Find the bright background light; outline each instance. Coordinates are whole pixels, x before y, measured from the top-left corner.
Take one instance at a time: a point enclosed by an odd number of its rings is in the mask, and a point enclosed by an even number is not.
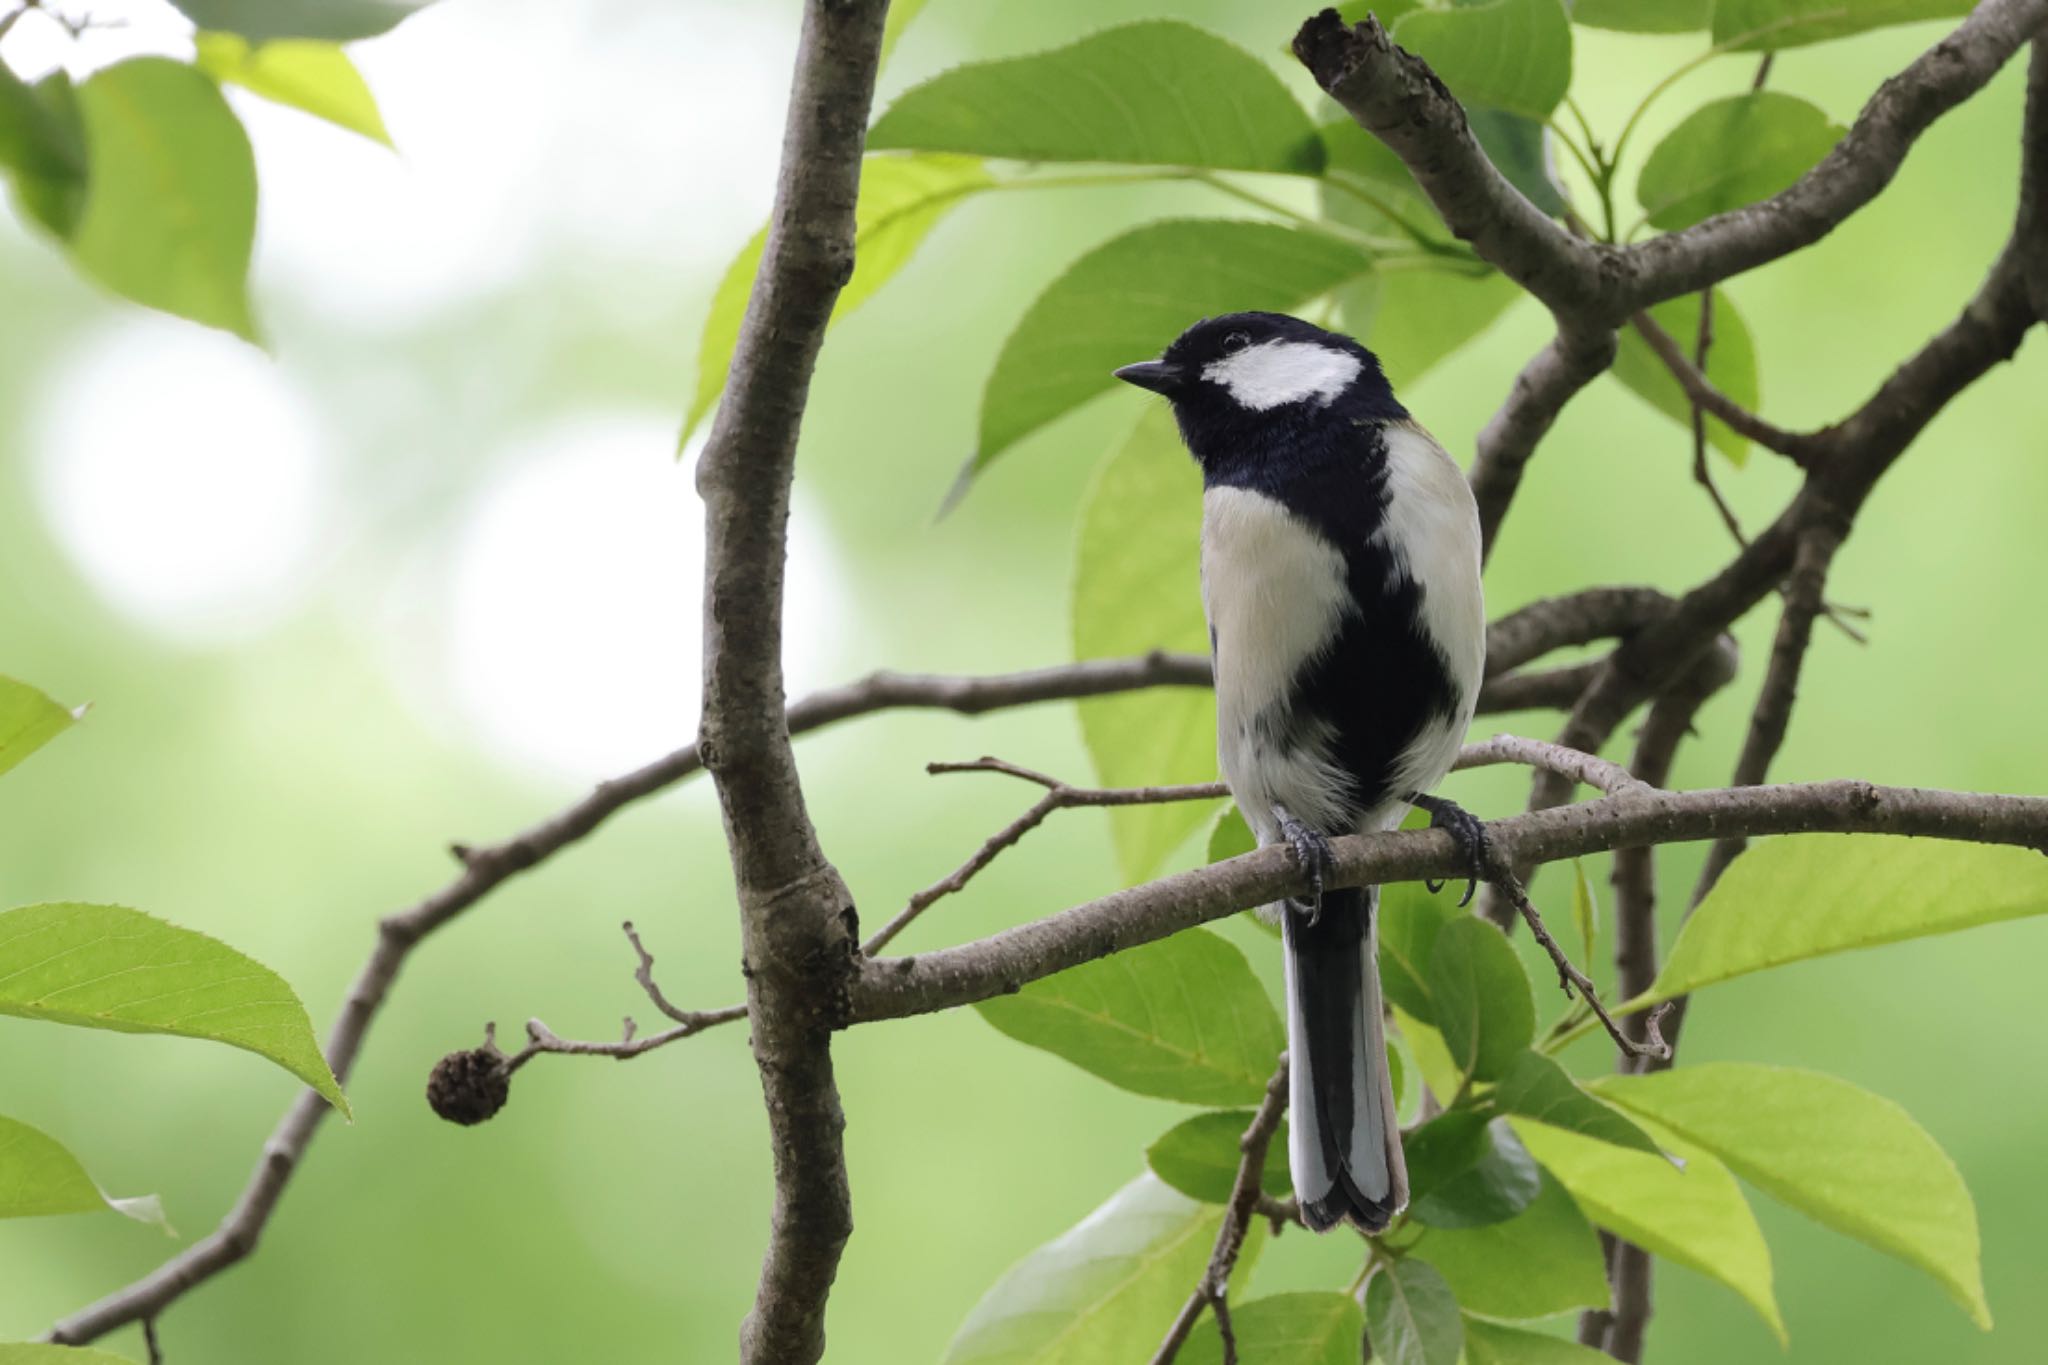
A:
[[[479,492],[453,541],[446,576],[444,649],[435,663],[479,738],[491,749],[570,777],[591,780],[629,770],[680,744],[695,732],[700,692],[701,632],[697,612],[702,579],[702,513],[687,463],[676,460],[672,414],[616,413],[571,418],[523,438],[492,458],[493,481]],[[792,694],[828,680],[843,611],[832,554],[818,526],[800,505],[793,514],[786,607],[787,673]]]
[[[319,421],[288,374],[256,350],[224,335],[134,309],[95,332],[60,362],[32,420],[37,493],[48,524],[80,569],[109,602],[143,627],[192,642],[221,642],[269,628],[302,597],[308,567],[319,554],[329,525],[330,473]]]

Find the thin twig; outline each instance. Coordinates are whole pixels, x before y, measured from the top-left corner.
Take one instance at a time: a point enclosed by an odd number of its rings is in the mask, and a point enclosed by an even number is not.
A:
[[[669,1018],[683,1024],[696,1023],[703,1018],[702,1014],[681,1009],[670,1002],[653,977],[654,958],[646,948],[633,923],[627,920],[621,927],[638,959],[634,977],[658,1009]]]
[[[1610,796],[1648,789],[1648,785],[1617,763],[1551,742],[1504,734],[1465,747],[1453,765],[1454,771],[1507,763],[1527,765],[1591,786]]]
[[[1507,859],[1494,852],[1490,865],[1480,874],[1504,896],[1530,928],[1532,935],[1549,955],[1558,973],[1560,985],[1568,998],[1575,993],[1586,1003],[1623,1054],[1630,1057],[1669,1056],[1669,1051],[1660,1034],[1660,1023],[1668,1008],[1661,1005],[1644,1020],[1642,1041],[1636,1040],[1616,1022],[1599,999],[1594,983],[1570,958],[1550,934],[1542,918]]]
[[[1225,1365],[1236,1365],[1236,1342],[1227,1304],[1229,1280],[1253,1218],[1261,1213],[1261,1184],[1270,1143],[1286,1110],[1288,1090],[1288,1059],[1283,1053],[1257,1110],[1239,1141],[1241,1157],[1210,1258],[1198,1283],[1184,1303],[1154,1355],[1150,1365],[1172,1365],[1205,1309],[1212,1309],[1217,1318]]]
[[[675,1027],[642,1036],[632,1016],[624,1018],[621,1038],[617,1043],[565,1039],[554,1033],[537,1017],[526,1021],[527,1047],[505,1059],[506,1072],[514,1072],[535,1056],[546,1054],[601,1056],[622,1060],[635,1058],[718,1025],[747,1017],[748,1010],[745,1003],[706,1011],[683,1010],[670,1002],[652,977],[653,961],[631,921],[622,927],[639,960],[633,976],[659,1010],[675,1023]],[[487,1046],[494,1042],[494,1026],[487,1025]]]
[[[937,901],[964,888],[968,882],[1056,810],[1083,807],[1108,807],[1215,799],[1229,795],[1223,783],[1116,789],[1077,788],[1050,776],[992,757],[963,762],[935,762],[927,765],[928,774],[994,772],[1016,777],[1046,789],[1046,794],[1014,820],[989,837],[971,857],[952,872],[912,896],[906,906],[861,945],[864,955],[874,956]]]
[[[1693,478],[1708,495],[1723,523],[1739,547],[1746,548],[1748,541],[1738,518],[1718,487],[1711,471],[1705,409],[1696,395],[1688,393],[1690,424],[1693,446]],[[1699,318],[1692,361],[1696,372],[1704,377],[1708,371],[1708,358],[1714,338],[1713,291],[1710,287],[1699,292]]]
[[[1700,365],[1687,356],[1676,340],[1646,311],[1636,312],[1628,321],[1678,383],[1691,404],[1724,422],[1731,430],[1805,467],[1815,461],[1815,438],[1776,426],[1746,409],[1712,383]],[[1703,328],[1708,313],[1703,306]],[[1738,528],[1737,538],[1747,544]]]

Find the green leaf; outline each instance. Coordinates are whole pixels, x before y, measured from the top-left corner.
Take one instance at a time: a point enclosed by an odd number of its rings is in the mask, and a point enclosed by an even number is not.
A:
[[[90,181],[70,247],[79,266],[105,286],[137,302],[254,340],[246,288],[255,227],[256,176],[248,139],[212,80],[193,68],[162,58],[144,57],[106,67],[77,88],[76,96],[86,135]]]
[[[1242,1154],[1239,1144],[1255,1113],[1248,1109],[1201,1113],[1171,1128],[1146,1150],[1147,1165],[1166,1183],[1187,1196],[1208,1203],[1226,1203],[1232,1191]],[[1260,1183],[1264,1192],[1280,1197],[1292,1192],[1287,1161],[1287,1132],[1284,1118],[1270,1141]]]
[[[16,198],[23,212],[61,240],[73,233],[83,206],[87,185],[85,133],[70,77],[60,69],[30,87],[21,82],[0,63],[0,166],[10,170]]]
[[[1605,1365],[1613,1358],[1563,1338],[1469,1318],[1466,1322],[1467,1365]]]
[[[1212,864],[1255,851],[1257,842],[1241,812],[1232,804],[1223,808],[1218,814],[1211,831],[1207,846],[1207,861]]]
[[[305,112],[389,147],[391,140],[369,88],[349,57],[334,43],[309,40],[274,40],[256,46],[234,33],[201,32],[195,36],[197,66],[220,81],[234,83],[264,98]]]
[[[996,184],[980,159],[947,155],[868,156],[863,163],[856,217],[856,263],[854,273],[838,295],[831,321],[838,322],[882,288],[903,267],[942,218],[963,199]],[[696,383],[682,435],[686,441],[722,392],[766,239],[766,228],[758,231],[729,266],[715,291],[699,345]]]
[[[1759,368],[1750,332],[1729,298],[1718,288],[1714,293],[1712,321],[1713,337],[1705,372],[1718,388],[1745,408],[1755,411],[1760,399]],[[1681,425],[1690,425],[1691,404],[1680,385],[1632,326],[1620,330],[1613,374],[1627,387]],[[1698,294],[1688,294],[1651,307],[1650,314],[1689,356],[1695,353],[1699,316]],[[1710,444],[1739,467],[1747,461],[1748,441],[1710,415],[1705,423]]]
[[[1347,118],[1320,125],[1319,132],[1327,148],[1329,167],[1325,174],[1325,215],[1364,229],[1380,230],[1394,220],[1420,228],[1440,224],[1436,209],[1398,156],[1378,139]],[[1546,213],[1559,214],[1565,201],[1551,173],[1545,127],[1534,121],[1504,110],[1473,107],[1466,112],[1474,138],[1506,179]],[[1361,197],[1373,207],[1362,207]]]
[[[1928,1273],[1987,1331],[1992,1325],[1983,1290],[1977,1217],[1969,1192],[1950,1158],[1901,1107],[1838,1078],[1820,1073],[1757,1065],[1714,1063],[1637,1076],[1611,1076],[1594,1083],[1600,1095],[1652,1119],[1718,1156],[1738,1175],[1815,1220]]]
[[[0,674],[0,775],[8,772],[82,716],[83,708],[75,711],[64,708],[33,687]]]
[[[1002,1033],[1055,1054],[1110,1082],[1138,1093],[1203,1105],[1255,1104],[1262,1096],[1285,1042],[1279,1018],[1240,950],[1210,931],[1193,929],[1041,979],[1012,994],[978,1003],[975,1008]]]
[[[1573,919],[1581,940],[1585,961],[1594,960],[1599,928],[1599,912],[1598,901],[1581,859],[1573,859]]]
[[[1382,993],[1398,1007],[1424,1024],[1433,1022],[1435,1008],[1430,996],[1430,966],[1438,936],[1445,925],[1462,916],[1451,901],[1431,895],[1421,883],[1397,883],[1382,887],[1378,929],[1378,951]]]
[[[1428,980],[1435,1024],[1462,1071],[1484,1081],[1494,1078],[1516,1061],[1534,1038],[1535,1022],[1531,988],[1524,968],[1503,934],[1485,921],[1462,914],[1442,927],[1431,950]]]
[[[1589,27],[1632,32],[1657,33],[1689,32],[1709,28],[1715,0],[1572,0],[1571,13],[1574,23]]]
[[[309,39],[342,42],[371,37],[388,31],[410,15],[426,7],[429,0],[171,0],[201,30],[236,34],[254,43],[283,39]]]
[[[1396,1004],[1393,1013],[1399,1032],[1412,1056],[1421,1081],[1440,1101],[1449,1099],[1458,1091],[1463,1079],[1439,1032],[1431,1025],[1419,1019]],[[1386,959],[1382,948],[1382,969],[1384,973]]]
[[[1582,1089],[1558,1062],[1537,1052],[1526,1051],[1503,1073],[1492,1097],[1501,1110],[1601,1141],[1655,1155],[1662,1155],[1652,1139],[1632,1120]]]
[[[1456,1365],[1464,1346],[1463,1323],[1453,1291],[1436,1270],[1421,1261],[1404,1259],[1385,1266],[1367,1282],[1364,1316],[1375,1359],[1390,1365]]]
[[[1431,1227],[1410,1254],[1433,1265],[1449,1283],[1464,1311],[1511,1319],[1537,1318],[1578,1308],[1606,1308],[1610,1299],[1599,1238],[1570,1196],[1554,1178],[1543,1172],[1537,1197],[1517,1216],[1491,1225],[1462,1229]]]
[[[1847,131],[1810,102],[1782,92],[1765,90],[1711,101],[1690,114],[1651,151],[1638,177],[1637,198],[1651,224],[1667,231],[1685,228],[1714,215],[1766,199],[1791,185],[1830,151]]]
[[[1254,851],[1256,844],[1255,837],[1235,805],[1228,805],[1218,812],[1206,845],[1206,861],[1211,864]],[[1276,939],[1282,935],[1278,921],[1270,921],[1255,909],[1243,912],[1242,918]]]
[[[1037,162],[1101,162],[1243,170],[1317,175],[1324,169],[1323,148],[1308,117],[1272,70],[1250,54],[1204,29],[1160,19],[1103,30],[1063,48],[1017,58],[963,65],[904,92],[876,122],[867,141],[870,148],[959,152]]]
[[[1572,74],[1572,38],[1570,24],[1560,0],[1479,0],[1447,9],[1415,9],[1403,15],[1392,30],[1398,43],[1424,58],[1460,101],[1521,114],[1540,122],[1548,118],[1567,92]]]
[[[1717,0],[1713,17],[1712,37],[1716,45],[1732,44],[1735,50],[1781,49],[1825,41],[1881,27],[1937,19],[1957,18],[1970,12],[1975,0]]]
[[[1482,1121],[1478,1128],[1477,1159],[1445,1180],[1433,1175],[1426,1181],[1411,1174],[1413,1189],[1410,1217],[1428,1227],[1459,1229],[1484,1227],[1513,1219],[1530,1206],[1541,1190],[1541,1173],[1532,1157],[1503,1120]]]
[[[1207,652],[1207,627],[1199,595],[1200,476],[1184,449],[1169,408],[1159,403],[1148,408],[1128,439],[1104,462],[1083,502],[1071,617],[1076,658],[1111,657],[1156,649]],[[1214,696],[1208,688],[1177,688],[1081,701],[1076,710],[1098,779],[1110,786],[1213,781],[1217,774]],[[1110,823],[1121,867],[1132,882],[1143,880],[1209,816],[1214,807],[1201,801],[1111,808]]]
[[[2029,849],[1890,836],[1810,835],[1763,840],[1737,860],[1687,921],[1651,990],[1627,1006],[1635,1010],[1730,978],[1813,957],[2048,913],[2048,859]]]
[[[0,1116],[0,1218],[41,1216],[110,1210],[161,1229],[168,1235],[175,1235],[165,1219],[159,1199],[155,1195],[117,1199],[106,1196],[71,1152],[40,1129]]]
[[[93,1349],[34,1343],[0,1343],[0,1365],[135,1365],[129,1358]]]
[[[1755,1217],[1729,1169],[1709,1152],[1652,1126],[1651,1136],[1664,1149],[1683,1159],[1682,1170],[1669,1161],[1525,1120],[1516,1120],[1513,1127],[1536,1159],[1567,1188],[1589,1220],[1657,1254],[1722,1282],[1744,1299],[1784,1342],[1784,1324],[1773,1294],[1771,1255]]]
[[[1013,443],[1089,399],[1118,386],[1111,373],[1118,366],[1157,356],[1183,329],[1202,317],[1235,310],[1289,311],[1373,269],[1373,257],[1353,243],[1321,232],[1263,222],[1192,218],[1152,223],[1113,239],[1083,256],[1039,295],[1004,345],[983,396],[978,449],[962,479],[970,479]]]
[[[288,984],[274,972],[212,938],[119,906],[52,902],[0,912],[0,1014],[121,1032],[169,1034],[225,1042],[271,1060],[306,1082],[346,1115],[349,1108],[317,1045],[304,1008]]]
[[[1467,1106],[1444,1111],[1405,1134],[1403,1142],[1410,1183],[1411,1201],[1418,1201],[1473,1167],[1489,1152],[1490,1138],[1486,1116]]]
[[[1446,270],[1412,269],[1378,272],[1342,289],[1337,296],[1342,328],[1368,345],[1381,359],[1388,378],[1399,391],[1416,382],[1434,366],[1482,334],[1522,295],[1518,287],[1497,272],[1475,275]]]
[[[1002,1277],[971,1311],[943,1356],[943,1365],[1122,1365],[1148,1359],[1195,1283],[1206,1269],[1223,1210],[1188,1199],[1147,1174],[1131,1182],[1067,1233],[1034,1251]],[[1240,1289],[1264,1244],[1264,1222],[1253,1219],[1232,1278]]]
[[[52,110],[37,96],[36,90],[0,63],[0,167],[12,172],[43,176],[83,174],[82,148],[65,132]]]
[[[1251,1365],[1355,1365],[1359,1358],[1364,1323],[1356,1302],[1347,1294],[1324,1292],[1300,1292],[1271,1295],[1231,1306],[1237,1359]],[[1182,1365],[1223,1365],[1222,1339],[1211,1314],[1197,1325],[1176,1360]]]

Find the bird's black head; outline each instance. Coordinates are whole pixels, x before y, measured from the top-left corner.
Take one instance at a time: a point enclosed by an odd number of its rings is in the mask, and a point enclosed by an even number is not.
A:
[[[1213,474],[1218,463],[1262,459],[1275,443],[1298,444],[1353,423],[1405,419],[1407,412],[1395,399],[1377,358],[1357,341],[1285,314],[1245,311],[1206,319],[1186,329],[1157,360],[1125,366],[1115,376],[1169,398],[1191,453]]]
[[[1277,456],[1296,458],[1360,422],[1393,422],[1407,416],[1373,353],[1351,339],[1284,313],[1228,313],[1193,323],[1157,358],[1115,370],[1117,378],[1171,399],[1187,447],[1210,477],[1222,476],[1229,465],[1263,465]]]

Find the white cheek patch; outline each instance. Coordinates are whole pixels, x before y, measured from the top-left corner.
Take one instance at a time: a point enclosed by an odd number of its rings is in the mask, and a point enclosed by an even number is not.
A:
[[[1275,341],[1253,346],[1207,365],[1202,372],[1203,378],[1224,387],[1241,406],[1253,410],[1264,410],[1312,398],[1326,407],[1357,377],[1363,365],[1358,356],[1312,342]]]

